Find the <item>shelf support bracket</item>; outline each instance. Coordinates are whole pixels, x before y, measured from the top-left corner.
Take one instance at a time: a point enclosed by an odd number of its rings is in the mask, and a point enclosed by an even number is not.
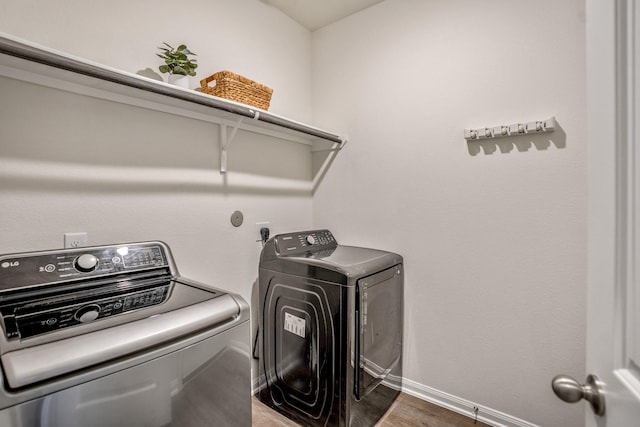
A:
[[[224,175],[227,171],[227,155],[228,149],[235,136],[238,129],[244,117],[240,117],[234,125],[231,126],[231,130],[229,133],[228,128],[230,126],[225,123],[220,123],[220,173]]]
[[[341,143],[339,144],[333,144],[332,148],[326,149],[311,149],[312,153],[329,152],[334,152],[341,151],[346,145],[348,141],[348,139],[343,139]]]

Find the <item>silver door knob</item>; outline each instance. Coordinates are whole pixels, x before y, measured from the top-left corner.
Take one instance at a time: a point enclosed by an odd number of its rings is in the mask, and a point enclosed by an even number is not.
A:
[[[601,416],[605,415],[605,400],[604,396],[601,392],[598,384],[600,380],[594,375],[588,375],[584,385],[579,384],[575,379],[566,375],[558,375],[552,379],[552,388],[557,397],[566,402],[574,403],[584,399],[590,402],[592,409],[596,415]]]

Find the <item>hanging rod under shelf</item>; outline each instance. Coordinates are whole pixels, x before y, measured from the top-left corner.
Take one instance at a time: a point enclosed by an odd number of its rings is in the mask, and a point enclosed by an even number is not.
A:
[[[345,143],[346,139],[337,134],[330,132],[271,113],[241,104],[194,91],[174,87],[136,74],[130,73],[89,61],[31,43],[0,32],[0,53],[52,67],[149,92],[162,95],[248,118],[271,126],[301,133],[309,137],[316,138],[340,144]]]
[[[508,125],[503,125],[473,129],[464,129],[464,138],[468,141],[474,141],[487,139],[514,136],[527,135],[554,131],[556,126],[555,116],[548,119],[540,121],[534,121],[522,123],[516,123]]]

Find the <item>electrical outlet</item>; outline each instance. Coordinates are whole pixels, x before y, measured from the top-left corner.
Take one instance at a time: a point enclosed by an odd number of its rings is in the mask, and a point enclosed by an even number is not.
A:
[[[255,223],[255,230],[254,235],[256,239],[255,241],[258,242],[262,241],[262,236],[260,232],[261,228],[269,228],[270,226],[270,222],[259,222]]]
[[[71,248],[82,247],[87,246],[88,242],[88,237],[86,232],[78,232],[74,233],[64,233],[64,248]]]

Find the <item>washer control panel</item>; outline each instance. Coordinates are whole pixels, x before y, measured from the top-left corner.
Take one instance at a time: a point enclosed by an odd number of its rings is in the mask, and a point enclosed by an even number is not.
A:
[[[337,247],[337,243],[332,233],[328,230],[314,230],[309,231],[285,234],[279,235],[274,237],[276,249],[280,255],[298,254],[308,252],[317,252]]]
[[[165,245],[159,242],[140,243],[106,246],[68,249],[22,254],[7,255],[0,257],[0,292],[20,288],[68,282],[75,280],[116,274],[129,273],[155,268],[170,267],[168,250]]]

